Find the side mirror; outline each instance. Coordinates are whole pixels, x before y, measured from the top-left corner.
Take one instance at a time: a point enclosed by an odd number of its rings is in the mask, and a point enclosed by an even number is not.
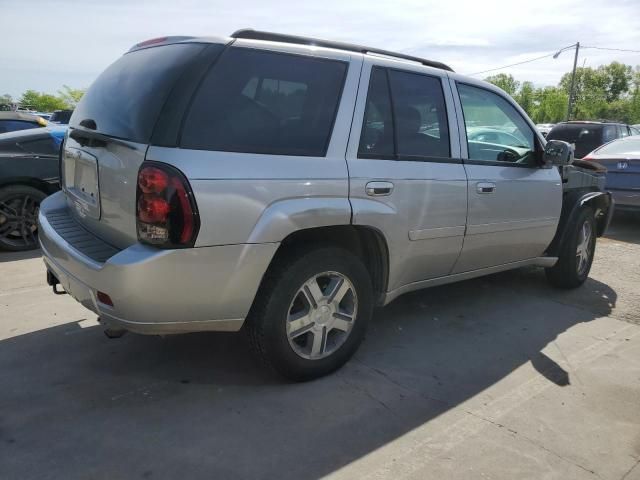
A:
[[[570,165],[574,159],[574,149],[572,145],[566,142],[558,140],[548,140],[543,153],[543,163],[546,165],[556,165],[560,166],[565,165]]]

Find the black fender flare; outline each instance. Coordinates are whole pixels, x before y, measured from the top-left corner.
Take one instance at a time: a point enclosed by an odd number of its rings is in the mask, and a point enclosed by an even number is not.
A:
[[[573,222],[584,205],[592,206],[596,212],[597,237],[601,237],[604,234],[611,220],[614,210],[614,201],[609,191],[574,190],[566,193],[563,197],[563,202],[561,214],[556,233],[552,241],[547,250],[548,256],[557,256],[560,247],[563,243],[569,232],[569,227]]]

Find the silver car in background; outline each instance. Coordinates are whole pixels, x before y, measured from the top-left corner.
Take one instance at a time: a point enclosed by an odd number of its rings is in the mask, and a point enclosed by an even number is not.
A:
[[[40,240],[50,286],[62,289],[98,315],[111,337],[129,331],[153,335],[201,331],[246,331],[258,356],[288,379],[303,380],[326,374],[346,363],[362,340],[374,307],[385,305],[406,292],[528,265],[545,266],[551,283],[563,287],[578,287],[588,276],[597,237],[603,233],[612,208],[607,194],[598,188],[598,179],[578,182],[579,189],[568,193],[571,152],[561,141],[548,148],[528,117],[503,91],[487,83],[459,75],[442,63],[360,46],[243,29],[227,38],[162,37],[137,44],[99,76],[75,109],[63,147],[61,162],[62,191],[46,199],[39,210]],[[468,128],[511,132],[502,138],[467,139]]]

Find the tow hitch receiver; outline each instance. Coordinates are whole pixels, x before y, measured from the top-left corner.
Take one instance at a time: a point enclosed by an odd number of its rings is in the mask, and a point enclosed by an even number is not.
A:
[[[61,284],[60,283],[56,276],[49,270],[47,270],[46,276],[48,285],[52,286],[53,293],[57,295],[63,295],[67,293],[64,289],[58,290],[57,285]]]

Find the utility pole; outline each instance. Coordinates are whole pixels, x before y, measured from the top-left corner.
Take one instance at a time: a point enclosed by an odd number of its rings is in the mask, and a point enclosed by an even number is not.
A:
[[[574,91],[577,63],[580,45],[578,41],[575,46],[575,54],[572,74],[570,88],[567,116],[567,122],[571,119],[573,103],[574,101]]]

